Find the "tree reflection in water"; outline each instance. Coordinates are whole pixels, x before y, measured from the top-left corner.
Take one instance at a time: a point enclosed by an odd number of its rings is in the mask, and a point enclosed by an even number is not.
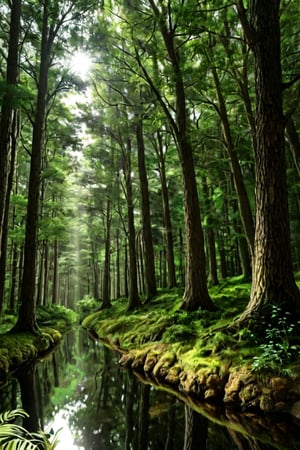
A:
[[[246,450],[295,449],[299,448],[299,428],[293,428],[293,440],[287,431],[287,424],[283,423],[278,425],[282,432],[266,439],[266,430],[261,427],[264,443],[251,436],[251,428],[245,436],[238,432],[237,422],[233,428],[227,428],[212,422],[175,397],[148,384],[143,384],[131,373],[119,368],[117,362],[118,356],[105,347],[92,340],[82,331],[68,334],[59,348],[41,362],[22,369],[0,391],[0,409],[5,410],[22,407],[30,413],[30,422],[23,424],[31,430],[42,428],[47,432],[61,428],[59,450],[222,450],[241,449]],[[233,412],[231,420],[237,420]],[[287,440],[284,444],[285,433]]]

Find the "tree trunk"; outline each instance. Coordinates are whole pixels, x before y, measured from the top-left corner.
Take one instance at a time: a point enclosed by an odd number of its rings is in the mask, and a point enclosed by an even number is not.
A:
[[[237,196],[240,215],[249,247],[250,253],[253,257],[254,247],[254,224],[249,200],[244,181],[238,157],[234,148],[225,100],[221,88],[219,77],[216,68],[212,67],[212,71],[216,89],[218,100],[218,112],[222,123],[225,147],[227,151],[230,161],[235,189]]]
[[[126,242],[125,241],[124,248],[124,295],[125,297],[129,297],[128,278],[128,271],[129,273],[128,264],[128,247]]]
[[[105,256],[104,265],[103,280],[102,303],[102,308],[108,308],[111,306],[110,295],[110,285],[111,281],[110,272],[110,263],[111,237],[110,239],[111,233],[111,202],[109,198],[107,198],[106,211],[105,239]]]
[[[184,266],[184,257],[185,251],[183,243],[183,233],[181,228],[180,227],[178,231],[179,247],[179,270],[180,274],[181,285],[184,286],[184,278],[185,280],[184,273],[185,273]]]
[[[207,231],[206,229],[208,251],[209,261],[209,273],[208,278],[211,285],[215,286],[219,284],[218,280],[216,255],[215,242],[214,232],[211,212],[209,192],[206,176],[202,176],[202,184],[203,194],[207,218]]]
[[[7,252],[8,230],[9,214],[10,194],[12,189],[13,183],[17,150],[18,121],[18,114],[16,111],[13,115],[13,118],[11,126],[11,158],[8,176],[7,179],[7,187],[4,205],[4,212],[2,226],[2,231],[0,243],[1,247],[0,252],[0,314],[1,316],[5,293],[6,270],[7,262]]]
[[[154,2],[150,0],[150,3],[158,22],[172,68],[174,83],[176,107],[175,105],[176,117],[175,122],[170,111],[165,110],[171,127],[176,138],[176,143],[179,155],[182,170],[183,182],[185,223],[186,255],[185,289],[181,308],[187,310],[192,311],[200,308],[211,310],[215,308],[208,292],[206,276],[206,261],[204,245],[204,241],[197,187],[192,148],[188,128],[188,114],[186,104],[184,84],[181,70],[179,50],[176,46],[175,41],[175,30],[171,28],[169,30],[167,23],[172,23],[171,16],[169,22],[159,10]],[[162,103],[162,97],[158,98]]]
[[[129,289],[128,310],[133,310],[140,306],[140,302],[138,290],[137,264],[136,245],[136,236],[134,220],[134,204],[132,188],[131,169],[131,143],[129,139],[127,139],[126,149],[123,149],[123,171],[125,179],[126,193],[127,209],[128,231],[129,262]]]
[[[174,258],[173,230],[171,218],[168,189],[167,184],[165,164],[165,157],[161,135],[158,131],[157,136],[158,145],[155,147],[158,158],[160,179],[161,185],[163,210],[164,226],[166,245],[166,255],[168,270],[168,287],[171,289],[177,285],[176,280],[176,274]]]
[[[120,242],[119,229],[117,229],[116,232],[116,238],[115,236],[116,244],[116,297],[117,299],[121,297],[121,286],[120,267]]]
[[[58,275],[58,262],[59,248],[58,241],[59,240],[55,239],[53,245],[54,245],[53,264],[53,278],[52,297],[52,304],[57,304],[58,302]]]
[[[148,183],[145,160],[145,152],[143,132],[143,121],[142,117],[137,117],[136,131],[138,155],[138,167],[140,183],[142,223],[143,231],[144,252],[145,268],[146,292],[146,301],[150,301],[155,296],[157,292],[155,272],[155,266],[153,244],[151,228],[150,207]]]
[[[251,22],[245,22],[246,16],[242,1],[238,2],[238,10],[248,39],[254,51],[255,65],[257,152],[256,157],[256,218],[255,241],[252,288],[250,301],[240,319],[240,324],[248,323],[250,318],[259,316],[265,307],[271,305],[281,305],[291,312],[300,314],[300,293],[294,278],[292,266],[289,225],[288,200],[286,180],[284,129],[284,122],[282,102],[282,80],[280,50],[280,39],[279,0],[271,0],[264,2],[257,0],[251,0],[250,5]]]
[[[295,124],[292,117],[289,117],[286,124],[286,128],[290,145],[291,150],[293,157],[294,163],[298,174],[300,177],[300,141]]]
[[[39,192],[41,172],[41,163],[44,135],[46,104],[50,50],[49,46],[48,25],[48,1],[44,3],[42,36],[41,47],[41,58],[39,74],[38,95],[34,122],[33,127],[29,184],[27,212],[24,251],[24,265],[20,297],[20,305],[18,318],[13,331],[30,331],[36,333],[38,330],[35,314],[35,294],[36,262],[37,230],[39,206]]]
[[[11,272],[10,283],[9,304],[9,309],[10,313],[15,313],[16,298],[16,294],[18,269],[18,264],[19,258],[17,246],[16,242],[13,242],[12,257],[12,263]]]
[[[11,138],[14,134],[12,127],[14,122],[13,107],[16,100],[16,93],[14,90],[18,81],[18,69],[19,47],[20,22],[21,14],[21,0],[12,0],[11,5],[11,15],[9,35],[8,51],[6,75],[6,88],[2,100],[2,104],[0,118],[0,243],[2,239],[3,224],[5,213],[5,209],[6,199],[9,198],[8,181],[9,172],[15,167],[11,165],[10,155],[11,147]],[[0,253],[3,249],[1,244]]]

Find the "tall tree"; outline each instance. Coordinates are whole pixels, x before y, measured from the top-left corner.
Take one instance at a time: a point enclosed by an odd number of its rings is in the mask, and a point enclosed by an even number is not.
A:
[[[300,315],[300,293],[294,279],[291,255],[287,188],[286,179],[284,125],[282,94],[283,87],[282,78],[280,37],[280,0],[270,0],[266,2],[255,0],[250,0],[250,20],[249,20],[242,0],[238,0],[237,5],[238,13],[250,46],[253,50],[255,62],[256,116],[257,150],[255,157],[256,169],[256,223],[252,288],[250,301],[239,320],[240,324],[247,323],[252,317],[262,313],[263,309],[269,305],[283,305],[289,310]]]
[[[21,0],[12,0],[11,5],[8,51],[6,63],[6,76],[4,93],[2,98],[2,102],[0,118],[0,272],[0,313],[1,315],[4,298],[4,288],[6,272],[6,255],[8,224],[8,216],[10,193],[12,186],[17,145],[16,134],[18,120],[17,115],[16,106],[18,75],[19,43],[21,12]]]
[[[141,196],[141,209],[142,215],[143,237],[145,260],[146,297],[146,300],[149,301],[156,295],[157,291],[156,284],[154,255],[152,235],[151,229],[150,204],[148,182],[145,158],[145,150],[143,126],[143,118],[142,114],[138,114],[136,118],[136,134],[138,157],[138,169],[140,182]]]
[[[160,2],[160,6],[153,0],[149,0],[154,16],[160,31],[171,68],[175,99],[175,118],[167,105],[164,101],[163,97],[143,67],[141,67],[147,80],[152,88],[165,112],[176,141],[182,172],[184,199],[185,221],[186,255],[186,265],[185,288],[182,304],[182,308],[191,311],[199,308],[208,309],[214,309],[214,305],[209,295],[207,287],[204,241],[194,162],[193,151],[189,130],[189,117],[187,105],[184,79],[183,74],[182,47],[178,41],[177,29],[180,24],[177,22],[176,11],[180,15],[177,9],[172,7],[171,2]]]
[[[152,135],[150,139],[157,155],[157,160],[161,186],[161,191],[163,211],[163,219],[165,236],[166,246],[166,255],[168,271],[168,287],[172,288],[176,286],[176,274],[174,256],[174,250],[173,227],[171,217],[171,212],[167,179],[166,172],[166,160],[167,150],[169,146],[169,143],[167,139],[164,140],[163,136],[167,136],[165,132],[164,134],[161,129],[158,129],[154,136]]]
[[[14,105],[16,102],[16,87],[18,80],[19,37],[20,33],[21,5],[21,0],[13,0],[11,3],[11,12],[7,60],[6,79],[6,84],[2,100],[0,124],[0,241],[2,236],[3,224],[5,209],[6,198],[9,193],[7,190],[8,177],[10,170],[10,159],[11,137],[14,133],[12,129]]]
[[[39,211],[40,184],[41,178],[42,158],[44,146],[44,137],[46,122],[46,115],[49,71],[51,64],[52,50],[54,42],[61,28],[73,7],[73,3],[68,3],[62,11],[52,7],[50,0],[45,0],[43,4],[41,28],[41,36],[40,59],[38,81],[38,88],[34,121],[33,123],[31,152],[26,225],[24,251],[24,264],[20,296],[20,305],[17,322],[14,327],[14,331],[27,331],[38,332],[38,328],[35,313],[35,292],[37,235]]]

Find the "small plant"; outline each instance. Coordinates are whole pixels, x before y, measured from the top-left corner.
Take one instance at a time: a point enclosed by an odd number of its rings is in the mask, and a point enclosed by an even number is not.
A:
[[[299,345],[295,344],[297,337],[297,328],[299,331],[300,321],[296,322],[292,320],[291,313],[282,309],[280,306],[272,305],[267,323],[262,320],[259,336],[250,332],[249,337],[250,339],[259,343],[259,348],[261,352],[258,356],[253,357],[252,368],[253,372],[270,371],[278,371],[280,365],[288,363],[297,357],[299,353]]]
[[[0,446],[1,450],[53,450],[57,446],[58,440],[57,432],[53,437],[52,441],[50,441],[45,433],[41,431],[33,433],[28,432],[26,429],[19,425],[12,423],[17,417],[28,417],[28,414],[22,409],[15,409],[15,410],[3,412],[0,416]]]
[[[101,305],[101,301],[89,296],[90,295],[87,295],[82,299],[77,302],[77,306],[80,313],[90,313],[95,310]]]

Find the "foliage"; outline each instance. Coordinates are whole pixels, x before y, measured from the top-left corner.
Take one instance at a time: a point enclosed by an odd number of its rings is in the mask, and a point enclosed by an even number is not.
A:
[[[79,300],[76,305],[79,312],[80,316],[86,315],[94,310],[95,310],[100,307],[100,302],[101,301],[97,300],[89,295],[85,295],[83,299]]]
[[[299,346],[300,342],[298,334],[300,325],[300,321],[295,321],[290,312],[283,310],[280,306],[270,305],[270,314],[267,314],[267,320],[262,319],[254,332],[249,332],[249,336],[258,346],[258,355],[253,357],[252,368],[253,372],[271,371],[278,372],[279,367],[283,365],[287,365],[296,359],[299,354]]]
[[[3,412],[0,416],[0,440],[1,450],[52,450],[57,446],[58,440],[58,433],[55,434],[50,441],[47,435],[41,431],[31,433],[21,426],[10,422],[19,417],[25,418],[29,415],[22,409],[15,409],[15,410]]]
[[[37,309],[37,319],[38,323],[42,326],[53,326],[53,327],[63,331],[64,330],[71,327],[75,323],[77,319],[77,314],[73,310],[69,309],[64,306],[55,304],[51,304],[43,306],[39,306]]]

